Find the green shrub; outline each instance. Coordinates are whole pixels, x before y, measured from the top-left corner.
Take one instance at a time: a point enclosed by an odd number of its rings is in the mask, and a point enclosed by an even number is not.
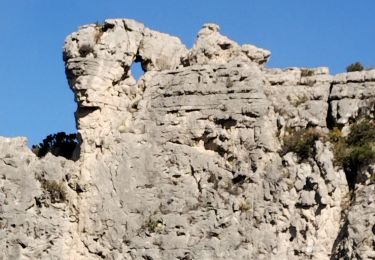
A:
[[[309,77],[314,75],[314,71],[310,69],[301,69],[301,77]]]
[[[356,62],[352,64],[351,63],[348,67],[347,65],[346,71],[349,72],[359,71],[363,71],[364,69],[363,65],[359,62]]]
[[[375,152],[372,146],[373,145],[366,144],[364,145],[355,147],[349,150],[349,152],[343,163],[343,167],[346,174],[347,179],[349,186],[349,187],[353,189],[357,180],[358,171],[363,167],[364,167],[375,162]]]
[[[374,147],[375,139],[375,127],[373,121],[366,119],[361,119],[351,125],[349,135],[346,137],[341,137],[332,138],[336,135],[330,132],[330,139],[334,144],[333,150],[335,161],[334,160],[335,165],[342,167],[346,174],[349,187],[354,188],[356,181],[358,171],[362,168],[370,164],[375,163],[375,151]]]
[[[343,167],[343,166],[347,160],[350,154],[350,150],[349,150],[347,145],[344,139],[342,138],[338,140],[331,140],[334,144],[333,149],[334,159],[334,163],[335,165]]]
[[[285,136],[283,142],[284,140],[283,146],[281,151],[281,155],[285,155],[289,152],[293,152],[298,155],[298,159],[302,161],[315,156],[315,141],[325,137],[325,134],[315,129],[303,129],[305,130],[294,131],[290,132],[289,135]]]
[[[338,142],[342,137],[342,133],[340,129],[336,127],[334,127],[329,133],[329,137],[330,141],[334,142]]]
[[[362,119],[353,124],[350,128],[350,133],[347,138],[346,141],[348,145],[363,145],[375,141],[375,126],[374,122],[367,119]]]
[[[354,167],[359,167],[368,165],[374,162],[375,162],[375,152],[373,148],[373,145],[369,144],[362,144],[364,145],[354,147],[350,152],[349,160],[348,163]]]
[[[68,159],[71,159],[74,151],[78,144],[77,134],[65,134],[65,132],[60,132],[56,134],[49,135],[38,145],[32,145],[32,151],[39,157],[43,157],[49,152],[56,156],[62,156]]]

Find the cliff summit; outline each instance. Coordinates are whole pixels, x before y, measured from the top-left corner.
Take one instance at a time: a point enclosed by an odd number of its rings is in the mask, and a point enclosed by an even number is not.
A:
[[[347,145],[341,151],[349,152],[365,146],[358,141],[349,142],[356,122],[363,118],[372,125],[375,102],[375,69],[331,75],[327,67],[278,69],[266,67],[271,52],[249,44],[240,45],[220,33],[220,27],[215,24],[204,24],[194,45],[190,51],[178,38],[152,30],[131,19],[110,19],[101,24],[85,25],[67,37],[64,47],[64,57],[67,78],[78,106],[75,114],[80,145],[71,160],[49,154],[40,159],[30,151],[25,138],[0,138],[0,259],[218,259],[375,259],[375,176],[371,150],[375,140],[369,139],[365,165],[359,152],[360,167],[349,169],[345,163],[337,163],[337,145]],[[134,62],[141,62],[144,73],[138,81],[134,78],[131,69]]]

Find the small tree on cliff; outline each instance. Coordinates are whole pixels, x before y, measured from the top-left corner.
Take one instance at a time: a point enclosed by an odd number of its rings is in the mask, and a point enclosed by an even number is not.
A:
[[[74,151],[77,145],[78,145],[77,134],[67,134],[64,132],[60,132],[55,134],[49,135],[38,145],[32,145],[32,151],[39,157],[43,157],[49,152],[56,156],[62,156],[68,159],[71,159]]]
[[[348,66],[347,66],[346,70],[347,72],[362,71],[364,70],[364,66],[359,62],[354,62],[356,63],[351,64]]]

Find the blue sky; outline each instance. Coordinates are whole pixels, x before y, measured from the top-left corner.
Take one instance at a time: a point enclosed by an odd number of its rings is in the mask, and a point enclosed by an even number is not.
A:
[[[333,74],[344,71],[347,65],[359,60],[366,66],[375,66],[375,0],[350,1],[346,0],[316,0],[312,1],[290,0],[235,0],[231,1],[217,0],[191,0],[187,1],[165,0],[156,1],[92,0],[0,0],[0,19],[1,29],[0,48],[1,52],[0,69],[0,136],[28,136],[30,145],[38,143],[47,135],[58,131],[75,132],[74,112],[76,108],[73,96],[65,78],[62,56],[62,47],[66,36],[84,24],[102,21],[107,18],[132,18],[142,22],[148,27],[177,36],[189,47],[193,45],[198,31],[203,23],[210,22],[218,23],[222,28],[221,32],[241,44],[250,43],[269,50],[273,53],[268,67],[277,67],[304,66],[308,67],[328,66]]]

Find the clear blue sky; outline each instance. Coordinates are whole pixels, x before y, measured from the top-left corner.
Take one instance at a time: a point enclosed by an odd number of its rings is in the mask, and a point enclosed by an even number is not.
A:
[[[0,136],[28,136],[29,145],[39,143],[46,135],[60,131],[76,132],[74,117],[75,105],[73,95],[66,82],[62,57],[62,47],[66,36],[84,24],[102,21],[107,18],[131,18],[141,21],[148,27],[180,37],[187,46],[191,47],[202,24],[208,22],[215,22],[221,26],[223,34],[240,43],[250,43],[271,50],[272,54],[268,67],[313,66],[329,66],[332,73],[342,72],[348,64],[359,60],[366,66],[375,66],[375,0],[316,0],[312,1],[292,0],[235,0],[231,1],[217,0],[190,0],[186,1],[166,0],[153,1],[98,0],[0,0],[0,19],[1,29],[0,48],[1,52],[0,65]]]

